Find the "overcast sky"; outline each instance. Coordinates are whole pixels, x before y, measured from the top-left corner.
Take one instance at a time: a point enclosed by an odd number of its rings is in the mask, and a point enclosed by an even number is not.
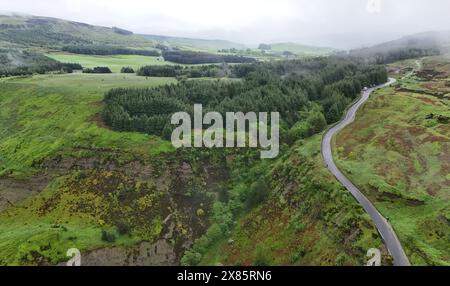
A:
[[[263,42],[272,42],[289,41],[341,48],[359,47],[397,38],[403,35],[430,30],[450,30],[450,1],[446,0],[219,0],[62,0],[0,0],[0,11],[11,11],[43,16],[48,16],[107,26],[118,26],[139,33],[206,38],[211,39],[225,39],[253,45]]]

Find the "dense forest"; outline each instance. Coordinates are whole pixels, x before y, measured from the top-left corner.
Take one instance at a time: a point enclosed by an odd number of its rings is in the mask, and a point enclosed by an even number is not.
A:
[[[150,50],[134,49],[122,47],[118,47],[105,45],[74,45],[70,46],[64,46],[62,49],[63,51],[77,54],[96,55],[134,55],[149,56],[153,56],[157,57],[160,56],[160,52],[156,50]]]
[[[192,114],[193,104],[203,104],[205,111],[216,111],[222,114],[229,112],[280,112],[282,120],[282,135],[285,142],[300,138],[304,138],[321,131],[329,124],[337,121],[342,115],[349,103],[357,97],[364,86],[386,82],[388,77],[385,68],[381,66],[363,64],[353,61],[335,58],[319,58],[305,60],[239,65],[232,68],[233,75],[243,79],[238,81],[186,81],[151,89],[113,89],[105,95],[106,106],[102,114],[105,123],[120,131],[137,131],[169,138],[173,127],[170,124],[170,116],[176,112],[185,111]]]
[[[47,62],[40,65],[23,66],[13,67],[9,68],[4,66],[0,67],[0,77],[19,76],[31,75],[36,74],[43,74],[51,72],[70,73],[76,70],[82,70],[82,66],[80,64],[68,63],[58,63],[60,62],[53,63]]]
[[[186,51],[176,50],[163,50],[162,54],[165,60],[168,61],[181,64],[196,64],[219,63],[251,63],[256,61],[255,59],[241,56],[229,55],[219,55],[203,52]]]
[[[218,78],[226,76],[230,74],[230,67],[226,64],[219,65],[212,65],[190,66],[173,65],[155,66],[145,66],[138,69],[137,74],[138,76],[159,77],[181,77],[196,78],[207,77]]]

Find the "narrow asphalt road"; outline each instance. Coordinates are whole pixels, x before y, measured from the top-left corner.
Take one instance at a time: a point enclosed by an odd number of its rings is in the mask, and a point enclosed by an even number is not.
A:
[[[373,91],[395,83],[395,79],[390,78],[388,83],[369,89],[363,92],[361,99],[350,108],[344,120],[343,120],[328,131],[324,136],[322,142],[322,155],[327,167],[334,175],[351,193],[370,216],[383,239],[387,248],[394,260],[394,266],[411,266],[408,259],[395,232],[389,223],[377,210],[374,206],[342,172],[338,168],[333,160],[332,151],[332,138],[342,129],[355,121],[356,114],[362,105],[369,99],[370,95]]]

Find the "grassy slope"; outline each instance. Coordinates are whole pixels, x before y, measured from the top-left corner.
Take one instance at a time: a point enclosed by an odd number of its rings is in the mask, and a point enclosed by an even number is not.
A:
[[[120,72],[121,67],[131,67],[135,70],[142,66],[149,65],[172,65],[173,63],[162,60],[158,57],[153,57],[133,55],[119,55],[103,56],[83,55],[64,53],[51,53],[46,56],[64,63],[77,63],[81,64],[85,68],[92,68],[100,66],[106,66],[110,68],[114,72]]]
[[[59,48],[68,44],[109,44],[133,47],[149,47],[153,45],[152,41],[146,39],[137,35],[123,35],[117,33],[111,28],[96,26],[53,18],[30,16],[8,16],[0,15],[0,24],[10,24],[18,26],[6,28],[0,31],[0,39],[9,42],[24,45],[28,48],[33,46],[51,48]]]
[[[97,126],[95,115],[102,109],[101,101],[105,91],[115,87],[150,87],[175,81],[173,79],[155,78],[147,79],[130,75],[94,75],[73,74],[37,76],[28,78],[6,79],[0,81],[0,103],[2,107],[0,111],[0,151],[2,155],[0,162],[0,175],[26,179],[47,171],[35,168],[35,163],[57,156],[74,156],[89,157],[106,151],[115,154],[113,158],[117,161],[151,156],[164,152],[171,152],[171,145],[156,138],[142,134],[114,132]],[[100,232],[104,229],[113,229],[110,224],[105,224],[105,218],[100,214],[105,213],[112,204],[108,196],[104,196],[102,192],[93,193],[88,190],[98,185],[115,190],[121,188],[111,183],[100,183],[102,179],[130,184],[129,180],[114,172],[86,174],[86,179],[77,178],[77,173],[72,173],[56,178],[37,198],[31,197],[17,207],[12,208],[0,215],[0,264],[26,264],[33,259],[33,253],[43,253],[49,261],[54,263],[64,258],[66,250],[75,245],[81,249],[90,249],[108,245],[101,239]],[[87,201],[96,205],[94,214],[71,209],[71,205],[84,205]],[[130,245],[142,236],[119,236],[115,244],[120,245]],[[149,224],[150,232],[143,237],[152,237],[152,227],[158,229],[158,221]],[[150,198],[159,195],[147,189],[143,194]],[[52,206],[52,202],[58,201],[58,205]]]
[[[271,192],[266,202],[247,213],[241,215],[229,236],[221,239],[210,248],[203,257],[201,264],[208,265],[222,264],[229,265],[363,265],[366,259],[365,255],[368,249],[375,248],[384,249],[381,239],[367,216],[350,195],[329,173],[322,162],[320,151],[321,135],[299,142],[269,167],[265,174],[271,185]],[[230,196],[238,196],[254,182],[254,171],[241,171],[235,176]],[[384,263],[388,263],[389,258],[385,257]],[[256,166],[252,169],[263,168]],[[246,183],[246,176],[250,181]]]
[[[0,215],[0,265],[20,265],[34,264],[35,254],[39,253],[47,257],[47,263],[55,264],[63,260],[68,249],[75,247],[81,250],[92,249],[109,246],[106,242],[101,240],[101,231],[105,229],[114,233],[114,228],[88,214],[77,213],[69,207],[77,201],[95,202],[98,212],[102,211],[103,202],[98,196],[92,195],[77,196],[77,194],[63,194],[57,208],[46,214],[43,209],[55,193],[64,191],[64,177],[60,177],[49,185],[42,193],[23,202],[18,206],[10,209]],[[132,245],[138,237],[119,236],[115,244],[120,245]]]
[[[202,39],[184,38],[163,36],[151,35],[142,35],[142,37],[155,42],[160,42],[160,43],[175,47],[184,48],[188,50],[197,50],[213,52],[219,51],[217,50],[234,48],[239,49],[246,49],[245,45],[228,41],[222,40],[208,40]]]
[[[111,45],[115,46],[150,49],[155,44],[149,40],[137,35],[125,35],[117,33],[114,29],[52,18],[29,16],[10,16],[0,15],[0,24],[5,26],[0,31],[0,57],[10,60],[4,62],[5,67],[10,68],[15,68],[21,66],[40,65],[46,61],[45,58],[40,60],[22,52],[24,51],[36,53],[40,55],[50,51],[59,50],[63,47],[69,45]],[[124,65],[130,65],[134,67],[143,64],[158,64],[157,58],[147,57],[149,58],[134,56],[118,56],[93,60],[94,58],[79,56],[77,59],[83,62],[87,67],[91,67],[91,62],[97,62],[101,64],[105,62],[112,65],[113,70],[119,70]],[[59,55],[50,57],[63,61],[73,61],[70,56]]]
[[[392,87],[375,93],[357,117],[357,121],[338,135],[335,145],[335,151],[338,164],[347,174],[373,201],[382,214],[390,219],[400,238],[412,263],[417,265],[432,264],[450,264],[450,229],[449,225],[450,215],[450,182],[449,178],[450,168],[450,125],[438,123],[436,119],[426,119],[429,114],[450,116],[448,101],[424,94],[396,91]],[[442,86],[439,80],[427,83],[420,83],[415,76],[401,80],[402,87],[413,88],[431,86]],[[410,62],[400,63],[409,70]]]
[[[275,44],[271,44],[271,50],[273,51],[280,52],[289,51],[300,56],[325,56],[330,54],[333,53],[334,49],[329,48],[317,47],[302,45],[294,43],[277,43]]]
[[[159,139],[140,134],[114,132],[103,128],[99,128],[94,121],[94,115],[101,111],[102,106],[101,102],[105,91],[115,87],[149,87],[175,81],[173,79],[159,78],[146,78],[120,74],[102,75],[70,74],[66,75],[48,75],[25,78],[0,80],[0,101],[3,108],[0,111],[0,148],[2,155],[0,163],[0,175],[11,174],[15,176],[26,176],[33,172],[32,163],[60,151],[69,150],[73,148],[90,147],[99,148],[103,147],[114,148],[120,148],[126,151],[151,153],[160,148],[166,149]]]

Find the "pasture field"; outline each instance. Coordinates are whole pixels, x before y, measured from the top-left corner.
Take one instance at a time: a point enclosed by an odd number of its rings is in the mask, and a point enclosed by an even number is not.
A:
[[[151,87],[176,81],[170,78],[148,78],[125,74],[109,74],[105,75],[83,74],[67,74],[65,75],[43,75],[24,78],[6,79],[0,81],[0,103],[2,107],[8,107],[0,109],[0,149],[2,156],[0,160],[0,175],[7,175],[17,177],[25,176],[33,172],[33,163],[56,153],[83,147],[96,148],[118,148],[148,153],[158,152],[158,148],[167,149],[166,145],[158,139],[141,134],[115,132],[105,128],[100,128],[96,119],[102,108],[103,93],[114,87]]]
[[[359,113],[355,122],[339,133],[334,143],[335,157],[339,166],[346,174],[375,204],[382,214],[390,220],[400,239],[411,262],[415,265],[450,265],[450,251],[448,247],[450,240],[450,124],[446,118],[450,118],[449,102],[446,96],[445,83],[448,79],[448,75],[438,71],[439,77],[423,78],[446,65],[432,58],[423,59],[423,68],[409,77],[401,79],[395,87],[377,91]],[[398,65],[410,72],[413,65],[412,61],[406,61]],[[404,75],[409,72],[400,72]]]
[[[85,68],[92,68],[100,66],[106,66],[110,68],[113,73],[119,73],[122,67],[131,67],[136,70],[140,67],[148,65],[172,65],[175,63],[168,62],[163,60],[159,57],[154,57],[134,55],[111,55],[105,56],[89,55],[85,55],[65,53],[51,53],[45,55],[51,58],[64,63],[77,63],[81,64]]]

